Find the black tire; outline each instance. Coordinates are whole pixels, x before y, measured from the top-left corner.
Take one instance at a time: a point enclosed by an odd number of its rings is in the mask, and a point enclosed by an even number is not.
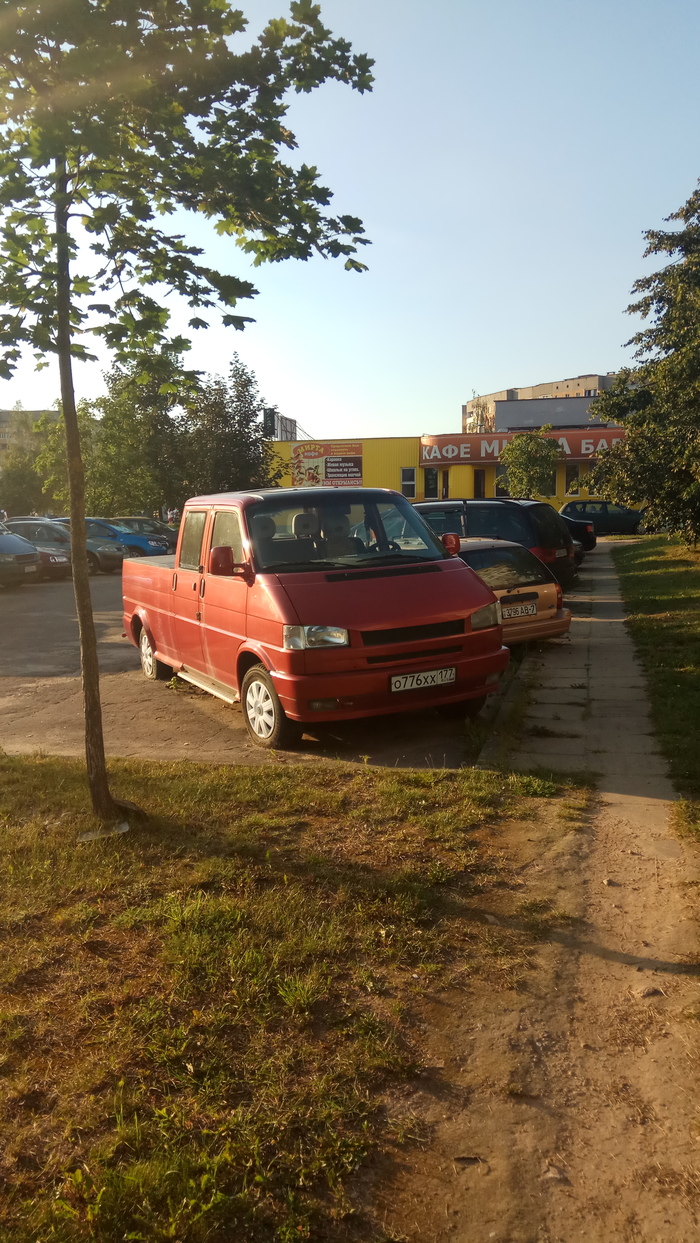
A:
[[[87,556],[88,572],[90,576],[94,576],[99,573],[100,568],[99,561],[95,554],[88,552]]]
[[[121,567],[113,566],[105,567],[103,571],[106,574],[113,574]]]
[[[258,746],[268,749],[291,749],[301,740],[302,728],[295,722],[290,720],[284,712],[268,671],[262,664],[255,664],[245,675],[241,689],[241,704],[244,722],[251,740]]]
[[[139,647],[142,671],[147,680],[169,680],[172,676],[172,669],[157,659],[150,639],[146,630],[142,628],[139,640]]]
[[[140,547],[136,546],[128,546],[128,555],[131,557],[139,557],[143,555],[143,551]]]

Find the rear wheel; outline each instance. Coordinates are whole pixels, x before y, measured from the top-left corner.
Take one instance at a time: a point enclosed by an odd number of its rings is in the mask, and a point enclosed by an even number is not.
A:
[[[172,675],[172,669],[157,659],[153,646],[146,630],[142,628],[139,644],[142,671],[145,677],[150,680],[168,680]]]
[[[241,701],[244,719],[249,735],[255,744],[267,749],[286,749],[294,746],[300,740],[302,733],[301,727],[286,716],[269,674],[261,663],[250,668],[244,677],[241,689]]]

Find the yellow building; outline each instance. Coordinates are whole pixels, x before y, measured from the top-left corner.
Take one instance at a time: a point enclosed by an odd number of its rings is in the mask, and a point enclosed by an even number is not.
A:
[[[512,434],[488,432],[481,434],[452,434],[416,437],[384,437],[330,441],[274,441],[273,446],[286,468],[280,486],[358,486],[391,488],[414,500],[508,496],[499,480],[505,469],[498,464],[501,450],[512,438]],[[572,496],[588,497],[587,478],[590,467],[600,449],[610,448],[625,435],[621,428],[591,426],[585,429],[558,429],[546,434],[560,443],[561,460],[552,476],[552,492],[544,498],[557,508]]]

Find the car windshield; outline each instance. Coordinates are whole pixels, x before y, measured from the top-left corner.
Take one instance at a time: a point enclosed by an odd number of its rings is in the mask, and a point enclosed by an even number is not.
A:
[[[343,495],[315,497],[309,492],[293,498],[267,499],[246,508],[245,513],[258,568],[286,572],[434,561],[449,556],[443,546],[407,501],[400,497],[391,498],[354,491]]]
[[[495,549],[466,550],[460,554],[465,563],[478,574],[492,590],[509,590],[518,587],[553,582],[552,575],[538,558],[527,549],[506,547]]]

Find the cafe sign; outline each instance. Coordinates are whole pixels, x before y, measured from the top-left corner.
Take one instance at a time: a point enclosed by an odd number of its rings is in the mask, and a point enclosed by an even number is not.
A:
[[[501,450],[519,433],[485,433],[479,434],[422,436],[421,441],[421,465],[425,466],[437,464],[457,465],[467,463],[498,462]],[[624,438],[624,430],[618,427],[599,428],[585,430],[553,431],[544,434],[547,439],[553,439],[559,443],[564,460],[579,461],[594,457],[603,450],[610,449]]]

